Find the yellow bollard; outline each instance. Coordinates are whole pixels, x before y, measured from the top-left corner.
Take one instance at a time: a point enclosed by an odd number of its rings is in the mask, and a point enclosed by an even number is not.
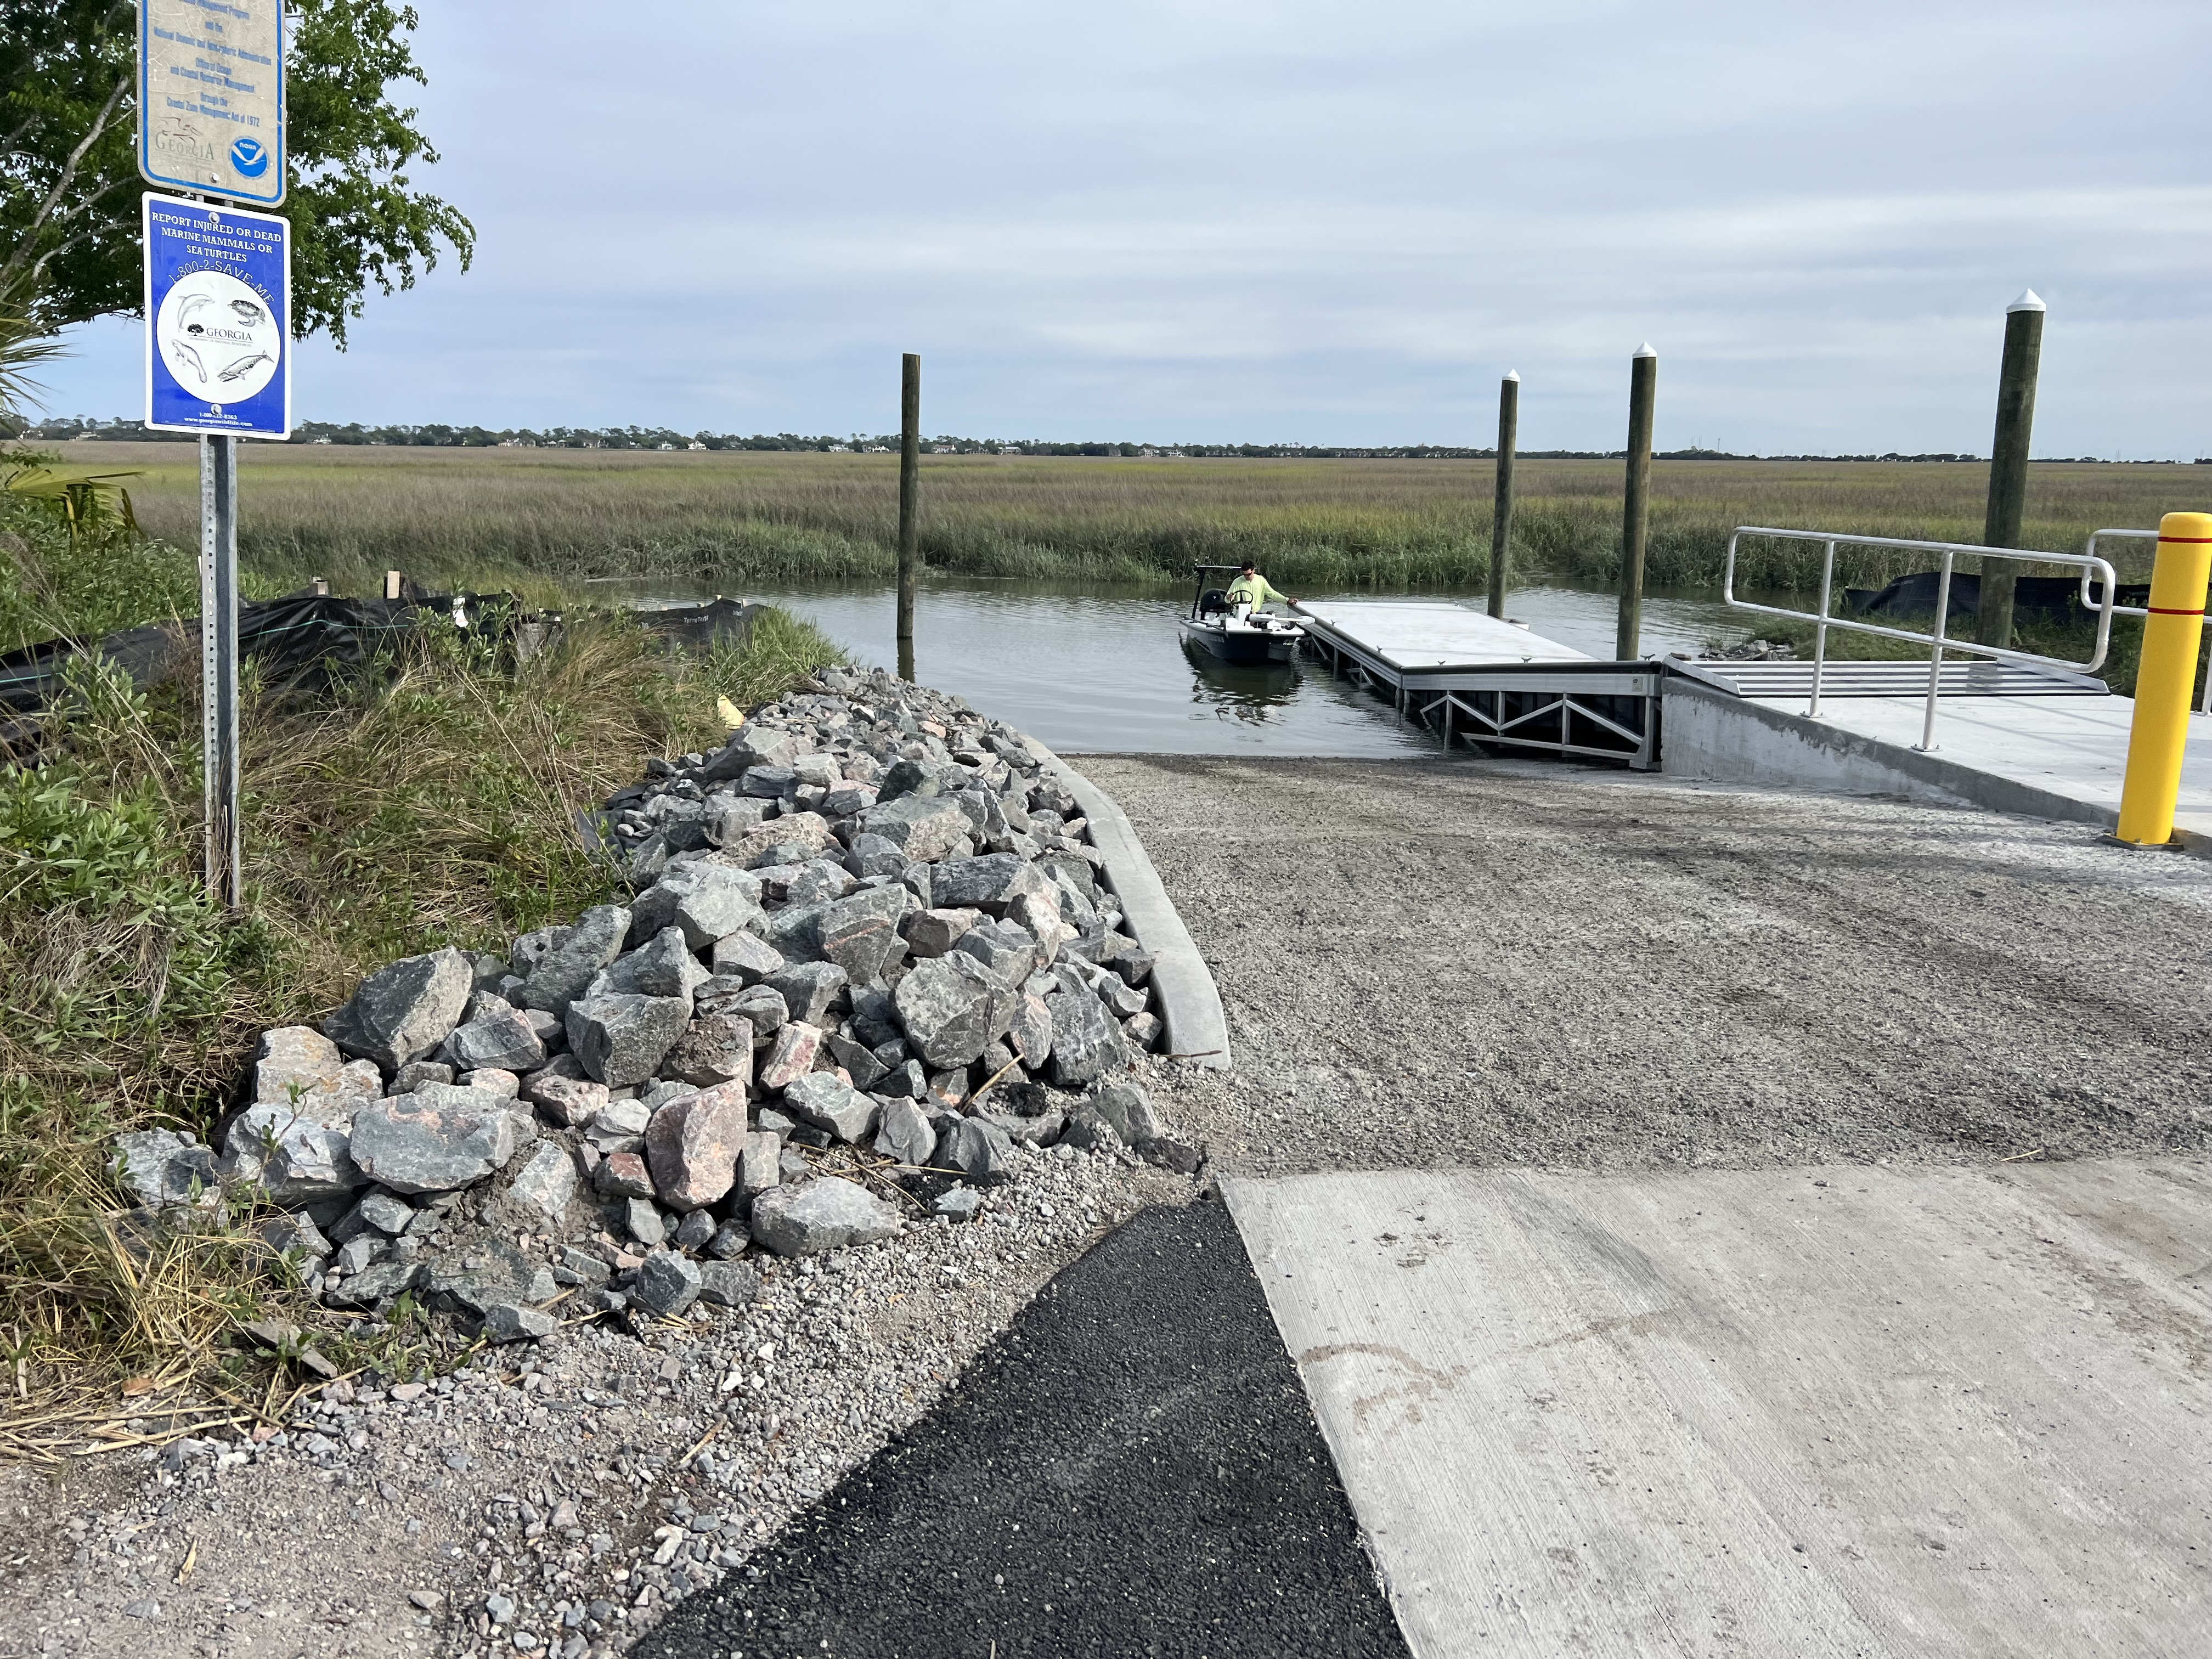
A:
[[[2138,845],[2162,847],[2171,842],[2191,713],[2191,702],[2212,562],[2212,514],[2171,512],[2162,516],[2146,617],[2117,839]]]

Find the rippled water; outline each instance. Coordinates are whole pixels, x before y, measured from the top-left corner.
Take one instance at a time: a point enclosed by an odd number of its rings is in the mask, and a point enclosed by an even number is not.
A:
[[[1076,592],[1063,585],[932,578],[917,598],[915,676],[1066,750],[1364,757],[1434,751],[1435,739],[1398,722],[1389,703],[1339,680],[1310,659],[1279,666],[1232,667],[1182,643],[1177,625],[1189,599],[1169,592]],[[895,667],[895,591],[888,586],[770,591],[742,596],[769,599],[813,622],[861,662]],[[1601,658],[1612,655],[1616,602],[1611,594],[1539,586],[1515,592],[1507,611],[1537,633]],[[1647,597],[1644,648],[1658,652],[1747,634],[1741,618],[1708,598]],[[1480,596],[1359,594],[1300,596],[1304,599],[1416,597],[1482,606]],[[655,589],[652,599],[692,599],[702,594]]]

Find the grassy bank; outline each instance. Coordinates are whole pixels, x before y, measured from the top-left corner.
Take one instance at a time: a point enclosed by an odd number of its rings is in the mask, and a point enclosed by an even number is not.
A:
[[[278,587],[328,575],[342,591],[365,592],[394,566],[436,583],[528,589],[594,576],[660,574],[730,586],[889,575],[896,532],[896,457],[856,454],[399,449],[243,445],[240,547],[251,569]],[[1260,561],[1278,582],[1312,589],[1474,585],[1486,580],[1492,494],[1490,463],[1426,460],[1175,460],[933,455],[923,462],[923,550],[932,566],[962,574],[1121,582],[1153,580],[1195,562]],[[1969,464],[1658,462],[1648,578],[1655,586],[1715,586],[1729,529],[1744,522],[1973,543],[1980,534],[1987,469]],[[1617,574],[1622,469],[1616,462],[1524,461],[1519,468],[1515,567],[1576,581],[1609,582]],[[2092,529],[2154,526],[2161,511],[2207,506],[2212,475],[2196,468],[2056,464],[2032,470],[2026,539],[2033,545],[2076,551]],[[149,469],[134,490],[149,527],[180,539],[197,533],[195,453],[185,446],[80,444],[70,456]],[[1756,549],[1742,578],[1752,587],[1805,587],[1817,571],[1817,550],[1771,543]],[[1858,550],[1838,563],[1846,584],[1873,586],[1927,562]]]
[[[237,918],[210,907],[200,890],[197,685],[170,682],[141,693],[106,670],[76,674],[37,766],[0,765],[0,1340],[9,1365],[0,1451],[33,1452],[131,1414],[145,1416],[188,1388],[251,1410],[245,1364],[216,1342],[235,1320],[270,1298],[302,1325],[329,1319],[266,1285],[235,1230],[143,1239],[116,1221],[125,1198],[105,1165],[115,1133],[164,1126],[208,1135],[262,1028],[315,1017],[385,961],[447,944],[488,949],[606,897],[611,872],[577,836],[573,816],[639,775],[645,762],[711,741],[718,694],[747,706],[772,697],[835,654],[820,635],[777,612],[737,652],[673,655],[619,620],[586,622],[519,668],[455,631],[428,635],[326,699],[284,704],[246,686],[243,836],[249,903]],[[94,547],[31,507],[0,509],[0,615],[17,640],[157,619],[179,592],[196,592],[189,556],[112,530]],[[339,1336],[323,1339],[332,1358],[366,1357]],[[135,1378],[131,1407],[115,1407],[117,1385]],[[72,569],[108,573],[88,592]]]

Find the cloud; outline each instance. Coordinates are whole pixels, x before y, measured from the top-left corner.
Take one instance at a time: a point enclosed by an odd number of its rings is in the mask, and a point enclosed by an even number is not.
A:
[[[348,356],[305,350],[295,378],[301,408],[319,417],[550,424],[647,420],[720,429],[879,430],[894,423],[897,352],[924,351],[931,428],[1015,435],[1479,441],[1498,372],[1521,370],[1529,443],[1617,444],[1627,353],[1650,337],[1662,353],[1662,433],[1771,450],[1985,447],[2002,305],[2030,284],[2051,301],[2039,449],[2189,455],[2212,444],[2212,400],[2190,370],[2212,344],[2203,272],[2212,238],[2203,103],[2148,92],[2143,65],[2201,58],[2212,30],[2201,6],[1869,3],[1831,10],[1746,4],[1133,4],[1066,12],[994,3],[807,8],[672,3],[635,15],[551,0],[533,9],[440,7],[422,27],[423,119],[447,158],[429,178],[481,227],[479,265],[371,306]],[[134,331],[103,325],[62,380],[64,406],[134,407]]]

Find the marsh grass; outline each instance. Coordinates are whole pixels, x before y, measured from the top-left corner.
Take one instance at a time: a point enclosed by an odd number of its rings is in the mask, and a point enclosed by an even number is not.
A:
[[[241,550],[257,578],[279,589],[325,575],[343,592],[369,592],[392,567],[434,583],[548,594],[586,577],[659,575],[729,586],[888,576],[896,533],[896,457],[854,454],[400,448],[242,446]],[[1188,563],[1259,560],[1279,584],[1336,590],[1475,586],[1487,579],[1492,485],[1490,463],[1421,460],[1186,460],[926,456],[922,471],[923,555],[947,573],[1125,583],[1176,577]],[[1647,579],[1656,586],[1717,586],[1729,530],[1745,522],[1972,543],[1980,537],[1987,469],[1969,464],[1657,462]],[[1617,579],[1621,483],[1619,463],[1523,460],[1516,523],[1516,575],[1601,584]],[[2026,541],[2071,552],[2097,527],[2154,526],[2160,511],[2205,507],[2212,476],[2192,468],[2047,464],[2032,469]],[[196,461],[181,446],[101,445],[101,459],[148,469],[133,495],[149,527],[187,540],[197,520]],[[1747,588],[1805,589],[1817,577],[1818,549],[1772,542],[1749,547],[1740,580]],[[1927,562],[1875,550],[1844,550],[1838,581],[1872,587]]]
[[[33,1455],[83,1441],[190,1392],[205,1409],[270,1412],[269,1364],[223,1344],[240,1318],[272,1311],[301,1325],[335,1364],[419,1364],[425,1329],[404,1318],[370,1345],[348,1339],[343,1322],[266,1275],[270,1263],[249,1235],[250,1203],[234,1203],[222,1224],[150,1232],[132,1224],[106,1160],[118,1132],[160,1126],[210,1137],[265,1027],[313,1019],[386,960],[447,945],[491,949],[608,896],[613,873],[578,831],[575,817],[638,775],[645,761],[714,741],[718,696],[750,708],[836,655],[819,634],[781,613],[769,614],[744,648],[696,656],[666,651],[637,626],[608,616],[574,620],[551,648],[520,665],[450,627],[419,635],[326,698],[301,702],[244,685],[243,832],[248,904],[235,918],[210,904],[199,884],[197,686],[186,677],[140,692],[103,664],[72,669],[37,765],[0,766],[0,1355],[7,1358],[0,1446]],[[45,618],[68,544],[15,523],[15,568],[50,567],[12,588],[23,613]],[[174,556],[160,547],[112,552],[115,562]],[[125,1410],[115,1391],[135,1377],[142,1386]]]

